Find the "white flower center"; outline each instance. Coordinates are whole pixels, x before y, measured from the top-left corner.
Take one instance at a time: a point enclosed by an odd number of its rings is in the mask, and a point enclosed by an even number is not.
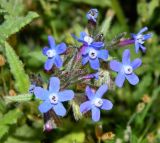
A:
[[[98,98],[94,99],[94,105],[98,107],[101,107],[103,103],[103,100],[101,98]]]
[[[46,52],[46,55],[50,58],[54,57],[56,55],[56,51],[53,49],[49,50]]]
[[[58,102],[58,98],[57,94],[53,93],[49,95],[50,102],[53,104],[57,104]]]
[[[144,42],[144,40],[143,35],[139,34],[141,35],[137,35],[136,40],[139,42],[137,43],[143,44]]]
[[[89,37],[90,36],[85,36],[84,39],[84,41],[88,43],[89,46],[93,41],[93,38]]]
[[[95,59],[97,56],[97,51],[94,49],[90,49],[89,52],[89,56],[91,59]]]
[[[125,66],[124,65],[124,70],[125,74],[131,74],[133,72],[133,68],[129,65]]]

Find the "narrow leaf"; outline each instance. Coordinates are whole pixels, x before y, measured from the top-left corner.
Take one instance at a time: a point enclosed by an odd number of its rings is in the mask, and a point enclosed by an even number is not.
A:
[[[13,75],[15,79],[15,86],[20,93],[27,93],[29,88],[29,86],[30,84],[28,75],[25,73],[22,62],[20,61],[18,56],[16,54],[12,47],[6,42],[5,45],[6,54],[7,60],[9,64],[11,71],[11,72]]]

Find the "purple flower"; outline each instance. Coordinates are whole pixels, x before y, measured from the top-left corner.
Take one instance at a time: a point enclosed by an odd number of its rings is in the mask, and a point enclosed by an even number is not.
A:
[[[97,72],[98,73],[94,73],[83,76],[82,79],[90,79],[95,78],[97,81],[99,77],[99,73]]]
[[[82,55],[82,65],[85,65],[89,60],[90,65],[92,69],[97,70],[100,68],[99,58],[105,61],[107,60],[108,56],[108,51],[104,49],[90,47],[86,47],[86,48]]]
[[[92,120],[95,121],[99,121],[100,119],[100,109],[107,110],[111,110],[113,106],[112,102],[106,99],[102,99],[102,97],[104,94],[108,89],[107,85],[105,84],[101,86],[96,92],[95,94],[89,86],[86,87],[86,94],[89,100],[85,102],[80,105],[80,112],[83,113],[87,112],[87,111],[91,110],[92,114]]]
[[[45,113],[49,111],[50,109],[54,110],[55,113],[60,116],[64,116],[66,114],[66,110],[61,102],[72,100],[74,97],[74,92],[71,90],[58,91],[60,90],[60,80],[56,77],[51,77],[50,80],[49,86],[49,90],[44,89],[40,87],[36,87],[34,90],[34,93],[36,97],[37,98],[41,99],[43,102],[39,107],[40,112]]]
[[[96,23],[96,20],[98,16],[98,10],[96,9],[90,9],[86,15],[87,19]]]
[[[119,61],[114,60],[110,62],[110,67],[113,71],[118,72],[118,74],[116,78],[115,82],[118,87],[122,87],[125,80],[125,77],[129,82],[130,84],[135,85],[139,82],[139,79],[137,75],[135,74],[134,74],[133,70],[137,69],[142,63],[141,59],[138,58],[134,60],[131,63],[130,58],[130,53],[129,49],[126,49],[123,53],[122,63],[118,62]]]
[[[147,34],[143,35],[142,33],[148,30],[148,28],[146,27],[142,28],[138,33],[139,34],[131,34],[132,37],[135,41],[135,51],[137,54],[140,48],[144,53],[146,50],[146,49],[143,45],[145,41],[152,37],[152,34]]]
[[[45,70],[50,70],[52,67],[54,63],[56,67],[59,68],[61,67],[63,63],[61,58],[60,55],[61,54],[65,52],[67,48],[66,44],[64,43],[63,43],[56,45],[55,42],[54,38],[52,36],[48,36],[48,39],[50,48],[46,47],[44,47],[42,51],[44,55],[48,57],[48,58],[44,66]]]

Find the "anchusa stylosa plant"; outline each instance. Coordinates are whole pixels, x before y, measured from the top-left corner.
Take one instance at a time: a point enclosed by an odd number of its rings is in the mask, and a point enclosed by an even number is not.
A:
[[[97,25],[98,11],[97,9],[92,9],[85,15],[88,20],[88,32],[81,32],[79,37],[73,34],[72,33],[72,37],[81,44],[79,47],[74,45],[72,46],[67,46],[64,42],[56,45],[53,36],[48,36],[49,46],[44,47],[42,50],[43,55],[47,57],[47,59],[44,65],[44,68],[47,73],[51,73],[48,85],[48,89],[36,83],[31,84],[30,92],[34,94],[36,98],[40,99],[42,102],[39,106],[39,111],[44,114],[44,118],[52,113],[58,117],[60,116],[63,117],[70,111],[66,109],[64,102],[68,101],[71,108],[72,106],[73,113],[76,120],[82,117],[85,113],[91,112],[92,120],[96,122],[100,120],[100,110],[111,110],[113,106],[113,102],[109,100],[110,97],[105,98],[106,90],[113,90],[108,81],[111,81],[110,74],[105,81],[101,79],[105,78],[102,71],[102,70],[110,73],[112,69],[113,71],[118,73],[115,79],[115,85],[120,88],[123,87],[126,78],[131,85],[135,85],[139,83],[139,79],[135,72],[136,69],[141,66],[142,62],[140,58],[138,58],[131,60],[130,57],[130,49],[125,49],[122,56],[122,63],[117,60],[113,59],[109,52],[111,50],[119,47],[123,47],[132,44],[134,44],[136,54],[140,51],[145,52],[144,42],[148,39],[152,37],[152,34],[142,34],[149,28],[145,27],[143,28],[136,34],[131,34],[131,38],[126,38],[119,36],[119,38],[114,39],[110,42],[105,43],[103,33],[98,33]],[[51,130],[52,126],[49,118],[48,120],[45,120],[44,130]],[[99,80],[99,88],[95,83]],[[111,67],[109,71],[107,67]]]

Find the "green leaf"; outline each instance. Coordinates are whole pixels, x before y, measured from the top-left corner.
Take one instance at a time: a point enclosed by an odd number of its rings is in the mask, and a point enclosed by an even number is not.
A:
[[[56,143],[73,143],[74,142],[79,143],[83,143],[84,142],[85,134],[83,132],[80,132],[76,133],[71,133],[62,138],[55,142]]]
[[[1,116],[0,122],[0,126],[7,125],[9,125],[16,124],[18,119],[22,116],[22,112],[18,109],[13,109],[15,110],[11,110],[2,117]]]
[[[110,10],[109,9],[106,15],[105,19],[102,24],[101,29],[101,33],[105,34],[104,35],[104,38],[108,33],[108,31],[111,25],[112,20],[114,16],[114,11]]]
[[[6,42],[5,43],[5,47],[7,60],[9,64],[11,71],[11,72],[13,75],[15,79],[15,86],[20,93],[27,93],[30,85],[30,83],[28,75],[25,73],[22,62],[20,61],[18,56],[16,54],[12,47]]]
[[[125,28],[127,32],[129,28],[128,27],[128,26],[124,13],[119,1],[117,0],[113,0],[111,1],[112,3],[112,7],[115,12],[120,23],[122,25],[125,27]]]
[[[9,132],[9,126],[4,125],[0,125],[0,139],[3,139],[1,138]]]
[[[111,5],[111,0],[99,0],[101,1],[97,0],[69,0],[72,2],[80,3],[84,3],[89,4],[94,6],[107,7],[107,6],[110,7]]]
[[[17,32],[26,25],[30,23],[33,19],[38,17],[38,14],[34,12],[28,12],[28,14],[24,17],[20,17],[16,16],[18,17],[11,16],[7,18],[8,19],[4,21],[0,26],[0,42],[1,44],[4,43],[5,40],[11,35]]]
[[[24,102],[32,100],[34,97],[33,95],[29,94],[19,94],[21,95],[13,96],[4,96],[5,101],[6,103],[15,102]]]
[[[0,5],[2,10],[8,13],[9,15],[16,16],[21,14],[23,10],[23,0],[0,0]]]
[[[142,97],[145,93],[151,84],[152,82],[152,75],[150,74],[146,74],[148,75],[144,75],[141,81],[138,86],[138,88],[133,94],[133,98],[134,96],[135,100],[139,100],[141,97],[142,99]]]

